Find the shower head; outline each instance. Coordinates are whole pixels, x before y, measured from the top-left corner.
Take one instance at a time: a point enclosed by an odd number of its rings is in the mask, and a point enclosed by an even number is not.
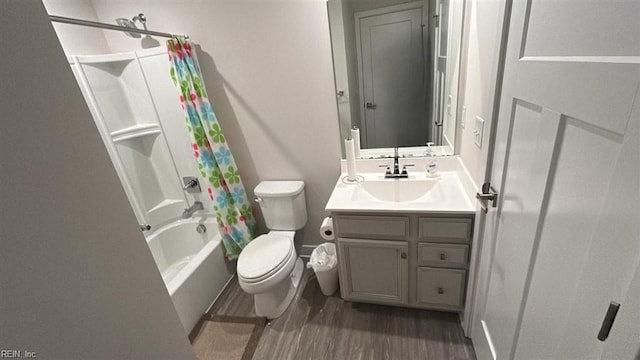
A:
[[[118,25],[127,28],[133,28],[137,29],[136,25],[135,25],[134,21],[124,18],[117,18],[116,21]],[[124,33],[129,36],[133,38],[141,38],[141,34],[133,32],[127,32],[125,31]]]

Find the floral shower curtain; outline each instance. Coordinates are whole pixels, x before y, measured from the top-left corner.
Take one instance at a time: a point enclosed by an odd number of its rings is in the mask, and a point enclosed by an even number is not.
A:
[[[202,176],[208,180],[207,189],[208,194],[215,204],[214,209],[227,258],[236,260],[242,249],[253,239],[255,227],[255,219],[233,157],[209,101],[195,53],[190,42],[182,38],[175,38],[167,41],[167,46],[171,68],[171,77],[179,92],[180,103],[184,112],[187,129],[191,135],[193,152],[197,160]]]

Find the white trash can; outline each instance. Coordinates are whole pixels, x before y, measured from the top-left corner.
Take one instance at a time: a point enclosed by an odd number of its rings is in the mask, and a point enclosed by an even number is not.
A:
[[[338,287],[339,282],[338,279],[337,256],[335,244],[331,243],[323,243],[316,247],[313,251],[307,266],[309,268],[313,268],[319,283],[321,290],[324,295],[329,296],[335,293]]]

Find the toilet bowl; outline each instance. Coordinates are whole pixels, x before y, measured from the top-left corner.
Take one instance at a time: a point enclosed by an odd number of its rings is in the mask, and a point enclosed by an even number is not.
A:
[[[302,261],[297,255],[293,245],[294,231],[272,231],[266,235],[262,235],[252,241],[243,251],[238,261],[237,271],[239,284],[245,292],[254,295],[255,311],[257,316],[263,316],[271,319],[279,317],[285,311],[295,295],[302,274],[303,266]]]
[[[293,299],[299,284],[303,269],[303,263],[295,251],[294,242],[295,231],[303,227],[307,220],[306,206],[303,189],[305,184],[301,181],[266,181],[260,183],[254,190],[256,200],[260,205],[267,227],[272,230],[267,234],[259,236],[249,243],[240,254],[237,265],[237,270],[239,285],[246,292],[254,296],[255,312],[257,316],[263,316],[271,319],[279,317],[286,310]]]

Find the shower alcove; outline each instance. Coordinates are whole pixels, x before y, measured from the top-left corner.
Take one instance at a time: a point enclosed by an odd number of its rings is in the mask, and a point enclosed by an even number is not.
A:
[[[170,66],[165,48],[155,48],[135,52],[101,55],[68,56],[68,59],[137,219],[140,225],[150,225],[150,230],[144,232],[149,247],[185,330],[188,334],[231,278],[234,271],[233,265],[226,264],[214,214],[201,210],[191,219],[182,219],[182,212],[196,201],[202,202],[205,209],[213,209],[213,204],[206,190],[206,179],[202,178],[192,152],[190,137],[186,130],[184,115],[179,103],[176,90],[169,74]],[[183,188],[183,177],[197,177],[204,190],[200,193],[188,193]],[[197,225],[204,225],[207,232],[197,232]]]

